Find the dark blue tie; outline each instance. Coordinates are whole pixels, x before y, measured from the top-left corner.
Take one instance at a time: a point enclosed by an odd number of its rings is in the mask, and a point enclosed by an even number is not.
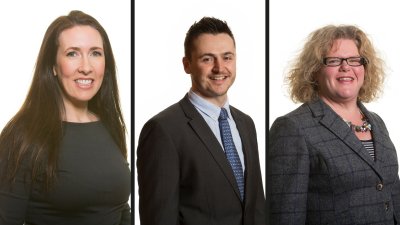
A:
[[[232,168],[239,188],[240,193],[242,200],[244,197],[244,182],[242,165],[237,151],[233,141],[229,124],[227,120],[228,116],[229,117],[227,112],[225,108],[222,108],[221,111],[219,118],[218,117],[219,122],[219,126],[221,134],[221,137],[227,158]]]

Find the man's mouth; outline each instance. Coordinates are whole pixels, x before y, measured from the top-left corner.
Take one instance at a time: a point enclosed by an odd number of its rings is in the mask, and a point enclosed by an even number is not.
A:
[[[215,80],[223,80],[227,77],[225,76],[221,77],[210,77],[210,79]]]
[[[94,80],[82,80],[78,79],[74,81],[79,85],[84,85],[82,86],[87,85],[91,85],[93,81]]]

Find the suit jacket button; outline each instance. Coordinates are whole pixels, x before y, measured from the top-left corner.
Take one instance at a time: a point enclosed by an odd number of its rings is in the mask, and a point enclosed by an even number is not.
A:
[[[386,212],[389,208],[389,203],[385,203],[385,206]]]
[[[383,188],[383,184],[380,183],[376,186],[377,190],[381,191]]]

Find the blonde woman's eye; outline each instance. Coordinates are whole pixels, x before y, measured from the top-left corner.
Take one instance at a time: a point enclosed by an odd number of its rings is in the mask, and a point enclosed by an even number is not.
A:
[[[329,60],[328,63],[338,63],[338,60],[334,59],[335,60]]]

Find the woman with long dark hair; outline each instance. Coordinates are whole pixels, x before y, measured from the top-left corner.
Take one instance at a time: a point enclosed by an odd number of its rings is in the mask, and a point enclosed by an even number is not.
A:
[[[6,125],[0,135],[0,224],[60,224],[67,225],[94,224],[98,225],[123,224],[130,224],[130,208],[127,202],[130,194],[130,170],[127,160],[126,129],[120,105],[116,75],[116,66],[109,39],[103,27],[92,17],[80,11],[72,11],[66,16],[60,16],[50,25],[45,34],[36,63],[33,79],[27,96],[20,110]]]

